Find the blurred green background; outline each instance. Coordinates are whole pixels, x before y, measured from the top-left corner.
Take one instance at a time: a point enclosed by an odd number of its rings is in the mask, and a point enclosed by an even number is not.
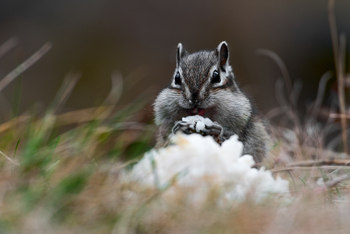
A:
[[[150,103],[161,89],[168,84],[174,68],[176,46],[179,41],[190,51],[215,48],[220,41],[225,40],[230,44],[231,62],[238,80],[246,92],[252,97],[263,112],[268,110],[276,105],[274,94],[275,81],[281,76],[277,65],[269,59],[256,54],[257,49],[269,49],[277,53],[287,65],[293,79],[298,79],[303,82],[302,103],[314,100],[319,79],[327,70],[334,70],[332,47],[328,23],[327,0],[272,0],[230,1],[186,0],[170,1],[130,0],[126,1],[98,0],[63,0],[59,1],[31,0],[9,0],[0,2],[0,44],[15,36],[19,41],[18,45],[0,60],[0,79],[17,65],[32,54],[43,44],[48,41],[52,41],[53,49],[5,90],[0,96],[0,114],[5,117],[9,112],[7,103],[11,103],[18,99],[19,111],[25,111],[35,103],[40,103],[44,107],[51,102],[64,78],[71,71],[81,72],[82,76],[65,108],[70,109],[82,108],[98,104],[108,93],[111,83],[110,78],[113,71],[119,71],[125,79],[126,86],[121,103],[128,103],[145,91]],[[350,36],[350,0],[337,0],[335,6],[338,29]],[[145,108],[151,112],[151,106]]]

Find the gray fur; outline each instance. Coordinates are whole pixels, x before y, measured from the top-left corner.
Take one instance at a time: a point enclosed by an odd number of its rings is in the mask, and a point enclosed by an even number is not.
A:
[[[197,108],[206,110],[204,116],[219,123],[224,128],[224,136],[227,140],[232,134],[237,134],[244,145],[244,154],[251,154],[257,162],[261,162],[267,150],[268,135],[262,122],[254,113],[250,100],[242,93],[237,84],[231,67],[228,60],[229,55],[227,43],[222,41],[214,51],[201,51],[193,53],[188,53],[179,42],[176,60],[176,67],[171,85],[160,92],[154,103],[155,118],[155,122],[159,127],[159,136],[158,143],[164,142],[170,133],[175,122],[188,115],[188,111]],[[220,83],[215,84],[211,81],[214,69],[220,73]],[[174,78],[178,72],[181,77],[181,85],[175,85]]]

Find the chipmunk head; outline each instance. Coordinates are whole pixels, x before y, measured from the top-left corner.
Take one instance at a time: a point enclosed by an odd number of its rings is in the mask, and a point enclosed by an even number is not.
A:
[[[176,57],[176,66],[170,88],[173,89],[182,94],[182,96],[179,101],[179,105],[185,109],[188,109],[191,113],[189,114],[198,114],[203,115],[206,108],[207,108],[214,104],[210,98],[210,95],[221,90],[231,88],[234,86],[232,69],[229,63],[229,49],[227,43],[223,40],[214,51],[201,51],[193,53],[188,53],[183,47],[181,43],[178,43]]]

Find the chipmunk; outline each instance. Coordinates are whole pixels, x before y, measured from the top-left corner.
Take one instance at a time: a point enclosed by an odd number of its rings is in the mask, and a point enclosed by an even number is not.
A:
[[[269,138],[262,120],[256,114],[251,102],[238,87],[232,68],[229,64],[229,49],[227,43],[224,41],[219,44],[215,50],[190,53],[186,51],[181,43],[178,43],[176,57],[176,67],[171,82],[170,86],[161,91],[154,102],[155,122],[159,129],[159,135],[158,142],[165,142],[166,138],[170,134],[174,124],[182,118],[191,115],[200,115],[218,123],[223,128],[223,138],[227,139],[234,134],[238,135],[239,139],[244,145],[243,154],[249,154],[253,156],[256,162],[261,162],[265,155],[267,150],[267,142]]]

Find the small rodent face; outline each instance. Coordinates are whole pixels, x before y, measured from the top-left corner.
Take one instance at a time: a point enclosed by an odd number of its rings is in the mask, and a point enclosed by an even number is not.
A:
[[[221,42],[216,50],[210,51],[202,51],[193,53],[189,53],[183,49],[182,44],[178,45],[176,64],[176,68],[174,72],[172,82],[169,88],[178,94],[178,104],[183,108],[195,112],[192,114],[202,114],[205,109],[210,108],[215,104],[211,95],[214,95],[221,90],[230,88],[233,84],[233,76],[232,69],[228,63],[228,47],[226,42]]]

